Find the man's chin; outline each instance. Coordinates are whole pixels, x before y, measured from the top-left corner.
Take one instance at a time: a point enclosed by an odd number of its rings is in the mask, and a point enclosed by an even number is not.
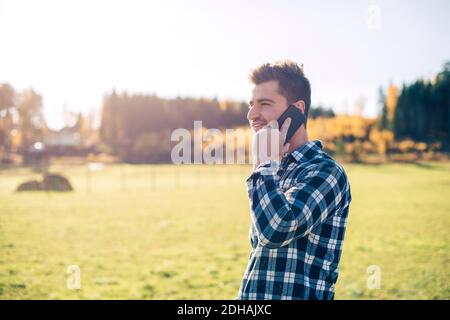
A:
[[[252,127],[252,130],[256,133],[261,130],[264,126],[263,124],[262,126]]]

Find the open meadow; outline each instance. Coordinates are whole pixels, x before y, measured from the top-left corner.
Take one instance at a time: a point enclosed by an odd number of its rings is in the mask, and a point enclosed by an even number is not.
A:
[[[232,299],[236,296],[246,265],[250,249],[248,234],[250,218],[245,183],[245,178],[250,174],[250,166],[162,165],[106,165],[91,172],[84,166],[53,166],[51,172],[60,172],[68,177],[75,190],[67,193],[47,192],[13,192],[20,183],[39,175],[26,168],[2,170],[0,174],[0,299]],[[335,299],[450,299],[450,163],[428,163],[423,164],[387,164],[379,165],[343,164],[349,177],[353,196]],[[366,285],[373,269],[379,270],[381,277],[380,288],[371,288]],[[67,286],[73,278],[72,265],[79,266],[81,289],[74,289]]]

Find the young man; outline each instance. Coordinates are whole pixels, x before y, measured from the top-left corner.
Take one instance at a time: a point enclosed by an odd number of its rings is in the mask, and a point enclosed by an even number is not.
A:
[[[290,104],[294,105],[307,117],[311,102],[311,94],[310,83],[299,66],[290,60],[273,64],[265,64],[252,71],[250,78],[254,86],[248,114],[248,119],[254,134],[254,143],[265,143],[271,156],[265,158],[258,153],[258,148],[253,148],[254,169],[247,181],[251,215],[250,240],[252,249],[249,261],[236,299],[333,299],[344,236],[351,198],[350,187],[345,171],[333,158],[322,150],[322,143],[318,140],[308,140],[307,123],[299,127],[288,143],[284,142],[290,119],[288,118],[279,130],[277,120]],[[280,144],[274,144],[269,141],[272,130],[277,130]]]

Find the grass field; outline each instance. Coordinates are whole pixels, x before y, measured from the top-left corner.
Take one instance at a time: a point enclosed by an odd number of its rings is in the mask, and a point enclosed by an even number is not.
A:
[[[18,184],[35,175],[28,169],[0,170],[0,299],[213,299],[231,299],[236,296],[249,254],[248,230],[250,218],[244,181],[250,170],[249,166],[174,166],[166,165],[148,166],[112,165],[88,175],[85,167],[55,167],[52,171],[61,172],[68,176],[75,188],[75,192],[65,193],[41,192],[14,193]],[[344,165],[349,177],[353,195],[335,299],[450,299],[450,163],[431,163],[427,164]],[[67,289],[67,280],[73,278],[67,273],[69,265],[78,265],[81,271],[81,290]],[[379,266],[381,273],[381,288],[372,290],[367,287],[368,269],[372,265]]]

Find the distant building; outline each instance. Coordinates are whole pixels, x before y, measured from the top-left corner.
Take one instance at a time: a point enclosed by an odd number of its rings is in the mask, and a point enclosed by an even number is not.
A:
[[[83,148],[83,142],[80,133],[76,131],[76,129],[72,127],[65,127],[57,131],[53,130],[49,130],[45,135],[43,141],[45,152],[50,155],[59,156],[71,156],[80,155],[80,153]]]
[[[58,131],[51,130],[47,132],[44,139],[44,143],[47,148],[72,148],[81,147],[82,143],[81,137],[79,132],[75,132],[73,128],[66,127]]]

